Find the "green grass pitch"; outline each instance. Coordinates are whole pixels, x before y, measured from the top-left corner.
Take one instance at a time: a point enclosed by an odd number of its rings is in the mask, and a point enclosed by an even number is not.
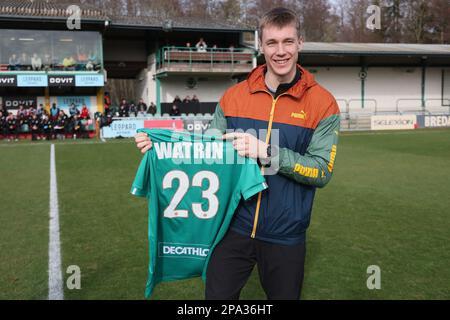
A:
[[[307,240],[307,257],[302,299],[450,299],[450,130],[415,131],[341,134],[333,179],[327,187],[317,192]],[[64,290],[65,299],[142,299],[147,273],[147,202],[128,194],[141,156],[130,139],[106,142],[84,141],[55,143],[60,221],[62,264],[64,283],[70,275],[66,273],[68,265],[78,265],[81,270],[81,290]],[[49,172],[50,144],[46,142],[0,142],[0,299],[46,299],[48,294],[48,250]],[[204,285],[200,278],[157,285],[152,299],[204,299]],[[266,299],[255,270],[241,294],[241,299]],[[381,290],[369,290],[366,285],[369,265],[378,265],[381,270]]]

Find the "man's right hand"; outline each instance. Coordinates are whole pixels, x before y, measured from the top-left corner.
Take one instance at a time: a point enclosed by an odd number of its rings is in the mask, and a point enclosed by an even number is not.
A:
[[[135,135],[135,140],[137,148],[139,148],[141,152],[141,153],[145,154],[152,146],[152,142],[149,136],[145,133],[142,133],[142,132]]]

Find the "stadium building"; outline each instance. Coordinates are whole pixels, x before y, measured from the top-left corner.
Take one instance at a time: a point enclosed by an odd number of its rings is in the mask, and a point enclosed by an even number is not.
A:
[[[105,92],[109,94],[113,106],[117,106],[122,98],[135,102],[142,97],[146,103],[156,102],[159,117],[168,114],[176,97],[197,96],[200,102],[180,106],[181,114],[211,114],[220,97],[226,89],[244,77],[258,64],[263,63],[263,56],[257,54],[256,31],[242,26],[232,26],[214,21],[196,21],[183,17],[172,20],[159,17],[142,17],[110,16],[98,9],[82,4],[80,8],[80,25],[76,26],[77,13],[54,1],[11,1],[0,3],[0,100],[7,108],[13,110],[23,103],[26,107],[42,104],[49,108],[53,102],[63,109],[74,103],[79,107],[86,103],[92,113],[103,110]],[[373,114],[448,114],[450,109],[450,45],[316,43],[306,42],[299,62],[314,74],[317,80],[335,95],[343,114],[343,129],[370,129]],[[207,50],[199,50],[194,46],[202,37],[208,45]]]
[[[4,105],[13,110],[21,103],[28,107],[42,104],[48,107],[54,102],[63,109],[74,103],[79,107],[84,103],[94,112],[103,111],[104,92],[109,92],[113,105],[118,105],[121,98],[136,102],[141,96],[146,103],[155,102],[161,114],[168,111],[175,97],[197,96],[201,102],[190,106],[186,111],[197,113],[213,112],[215,103],[223,91],[256,66],[254,31],[213,22],[201,22],[190,19],[164,20],[158,17],[110,17],[98,9],[84,5],[79,8],[80,24],[76,25],[77,11],[52,1],[8,1],[0,4],[0,96]],[[194,47],[201,37],[207,42],[208,49],[201,53]],[[188,49],[187,42],[193,47]]]

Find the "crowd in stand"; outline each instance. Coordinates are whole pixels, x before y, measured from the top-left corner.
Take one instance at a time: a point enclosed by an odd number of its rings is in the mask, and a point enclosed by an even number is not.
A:
[[[18,141],[25,133],[33,140],[46,140],[71,138],[75,139],[80,138],[89,138],[89,132],[92,127],[93,122],[89,110],[86,105],[82,106],[81,110],[73,103],[67,111],[62,110],[54,102],[49,110],[46,110],[42,104],[37,107],[26,108],[21,104],[15,114],[0,103],[0,138],[9,141]],[[135,117],[154,115],[158,111],[156,106],[152,101],[148,106],[141,98],[137,104],[130,102],[123,98],[118,109],[112,110],[108,94],[105,98],[105,109],[104,113],[97,113],[93,116],[98,122],[101,127],[111,124],[113,116],[124,117],[136,116]],[[169,116],[181,116],[181,111],[186,113],[190,110],[183,110],[193,103],[200,103],[196,95],[191,96],[186,96],[183,100],[177,95],[173,101]]]
[[[54,70],[77,71],[82,70],[89,71],[98,70],[100,67],[97,56],[93,51],[86,52],[86,51],[82,46],[78,46],[76,54],[66,56],[60,59],[54,59],[47,53],[40,53],[34,52],[31,56],[24,52],[20,53],[14,53],[9,57],[7,69],[11,71],[43,71]]]
[[[189,113],[190,110],[184,110],[184,105],[188,105],[194,103],[199,103],[199,100],[196,95],[193,95],[192,98],[188,95],[182,101],[178,95],[176,95],[172,103],[172,107],[169,114],[171,116],[180,116],[182,112],[183,113]]]
[[[9,111],[2,105],[0,105],[0,134],[2,138],[9,141],[13,140],[18,141],[21,134],[27,133],[31,135],[31,140],[41,140],[64,139],[68,137],[75,139],[79,137],[82,138],[88,138],[88,130],[92,122],[87,106],[83,105],[80,111],[73,103],[69,109],[69,114],[57,107],[55,102],[48,112],[41,103],[38,108],[31,107],[26,110],[23,105],[20,105],[16,115]]]
[[[153,115],[155,114],[157,110],[156,105],[152,102],[148,106],[141,98],[137,104],[132,102],[128,102],[126,99],[122,99],[118,109],[116,112],[115,116],[122,117],[128,117],[132,116],[137,117],[144,117],[150,114]],[[110,112],[107,108],[106,113]]]
[[[92,126],[93,121],[86,105],[82,106],[81,110],[72,103],[67,112],[61,109],[54,103],[48,111],[40,104],[38,108],[31,107],[27,109],[23,105],[19,105],[19,108],[15,114],[0,103],[0,138],[10,141],[14,140],[16,141],[24,134],[30,134],[32,140],[46,140],[72,138],[89,138],[89,131]],[[155,115],[157,111],[156,105],[152,102],[148,105],[141,98],[137,104],[122,99],[118,109],[112,110],[110,101],[109,94],[105,95],[104,113],[97,113],[93,116],[98,122],[100,127],[110,125],[114,116],[121,117],[145,117],[149,115]],[[196,95],[191,96],[186,96],[183,100],[177,95],[173,101],[169,116],[180,116],[182,112],[187,113],[189,112],[188,108],[194,103],[200,103]]]
[[[197,42],[195,46],[195,50],[198,52],[207,52],[208,50],[208,45],[204,39],[202,38],[200,38],[198,42]],[[190,42],[187,42],[185,45],[186,50],[194,50],[194,48],[192,47]],[[218,45],[217,47],[216,43],[209,48],[209,50],[216,51],[216,50],[219,51]],[[227,50],[231,52],[235,50],[235,48],[233,44],[230,44],[230,45]],[[219,49],[221,50],[223,50],[224,49]]]
[[[114,116],[121,117],[145,117],[149,115],[154,115],[157,111],[156,105],[152,102],[148,106],[141,98],[137,104],[130,102],[123,98],[117,110],[113,111],[109,110],[109,106],[105,103],[105,114],[108,115],[112,113]],[[177,94],[172,103],[172,108],[169,113],[170,116],[179,116],[183,113],[187,113],[192,112],[188,109],[194,104],[200,102],[197,96],[193,94],[192,98],[188,95],[182,100]]]

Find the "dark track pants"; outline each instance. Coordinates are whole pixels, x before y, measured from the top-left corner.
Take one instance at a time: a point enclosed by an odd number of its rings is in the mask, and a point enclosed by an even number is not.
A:
[[[240,294],[256,263],[258,266],[259,278],[268,299],[296,300],[300,298],[303,279],[306,248],[305,243],[289,246],[270,243],[254,239],[229,230],[223,239],[215,248],[209,262],[206,277],[206,286],[205,299],[210,300],[234,300],[239,299]]]

